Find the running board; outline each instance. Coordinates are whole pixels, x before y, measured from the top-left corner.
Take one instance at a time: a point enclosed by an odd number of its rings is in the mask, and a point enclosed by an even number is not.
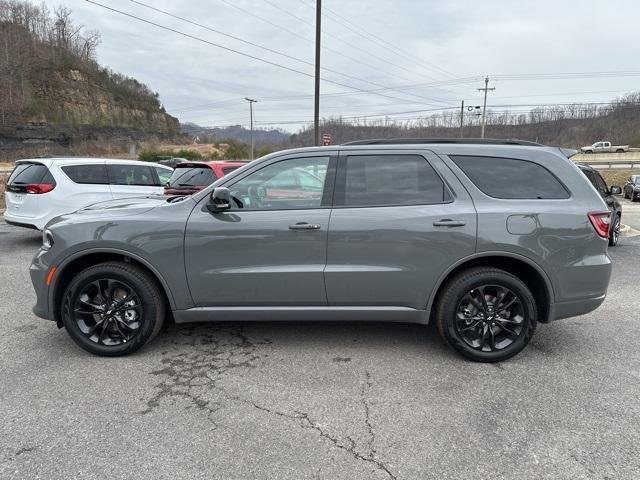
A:
[[[172,313],[177,324],[197,322],[246,321],[361,321],[384,322],[415,323],[424,324],[428,323],[428,315],[426,311],[403,307],[374,306],[370,307],[338,306],[328,306],[306,307],[295,306],[251,307],[198,307],[185,310],[174,310]]]

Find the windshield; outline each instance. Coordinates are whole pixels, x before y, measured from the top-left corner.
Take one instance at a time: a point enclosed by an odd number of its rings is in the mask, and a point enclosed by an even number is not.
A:
[[[212,169],[207,167],[187,167],[181,168],[178,166],[174,171],[169,180],[167,185],[170,187],[194,186],[203,187],[213,183],[216,179],[215,175]]]

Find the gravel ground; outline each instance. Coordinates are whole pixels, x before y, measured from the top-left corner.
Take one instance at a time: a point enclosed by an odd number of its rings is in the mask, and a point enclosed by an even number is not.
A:
[[[622,237],[620,246],[611,250],[615,268],[608,299],[598,311],[582,317],[540,325],[529,347],[514,359],[500,364],[471,364],[447,349],[431,327],[392,324],[310,323],[219,324],[171,327],[143,351],[123,359],[94,358],[76,347],[64,331],[30,313],[34,298],[28,276],[28,263],[41,242],[38,233],[0,224],[0,293],[3,303],[0,313],[0,478],[5,479],[304,479],[640,479],[640,336],[637,280],[640,236]],[[640,231],[640,207],[628,206],[628,221]]]

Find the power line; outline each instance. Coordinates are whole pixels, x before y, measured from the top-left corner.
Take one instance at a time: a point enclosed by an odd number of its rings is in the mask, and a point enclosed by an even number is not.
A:
[[[86,0],[87,2],[103,8],[154,26],[209,45],[246,57],[295,73],[308,77],[315,78],[312,74],[293,68],[250,54],[222,45],[210,41],[175,29],[143,18],[99,3],[93,0]],[[354,90],[358,91],[365,92],[363,89],[325,78],[321,77],[322,81]],[[380,92],[368,91],[371,93],[396,100],[405,100],[379,93]],[[381,90],[386,90],[386,87]]]
[[[436,70],[447,76],[456,77],[456,75],[434,64],[425,61],[419,58],[408,55],[401,49],[390,42],[372,33],[366,29],[352,22],[343,16],[324,6],[324,10],[331,15],[325,15],[348,30],[375,43],[391,52],[395,55],[399,55],[415,63],[420,63],[426,70]],[[307,0],[308,7],[314,1],[312,0]]]
[[[196,26],[243,43],[284,57],[310,66],[314,67],[314,63],[293,56],[253,42],[244,39],[234,35],[229,34],[186,18],[179,16],[145,3],[135,0],[130,0],[131,2],[149,9],[163,14],[170,17]],[[324,67],[320,67],[325,71],[339,75],[349,79],[369,84],[378,87],[386,88],[393,91],[393,87],[387,87],[381,84],[357,77],[335,70]],[[414,97],[431,101],[436,101],[439,103],[446,103],[427,97],[413,93],[399,92]]]
[[[324,31],[323,33],[328,37],[333,39],[346,45],[353,49],[357,50],[387,65],[391,65],[401,69],[413,75],[416,75],[416,73],[401,65],[385,59],[362,48],[352,43],[346,41],[339,37],[328,32]],[[264,0],[264,2],[290,16],[300,22],[313,26],[313,24],[305,19],[298,16],[288,10],[281,7],[269,0]]]

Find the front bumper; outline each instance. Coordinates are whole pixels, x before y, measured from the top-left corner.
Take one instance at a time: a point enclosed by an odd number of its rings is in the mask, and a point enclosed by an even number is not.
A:
[[[49,306],[49,287],[46,282],[50,266],[46,259],[48,252],[41,249],[36,254],[33,259],[29,270],[32,284],[36,294],[36,303],[32,309],[34,314],[41,318],[49,320],[53,320],[53,316]]]

